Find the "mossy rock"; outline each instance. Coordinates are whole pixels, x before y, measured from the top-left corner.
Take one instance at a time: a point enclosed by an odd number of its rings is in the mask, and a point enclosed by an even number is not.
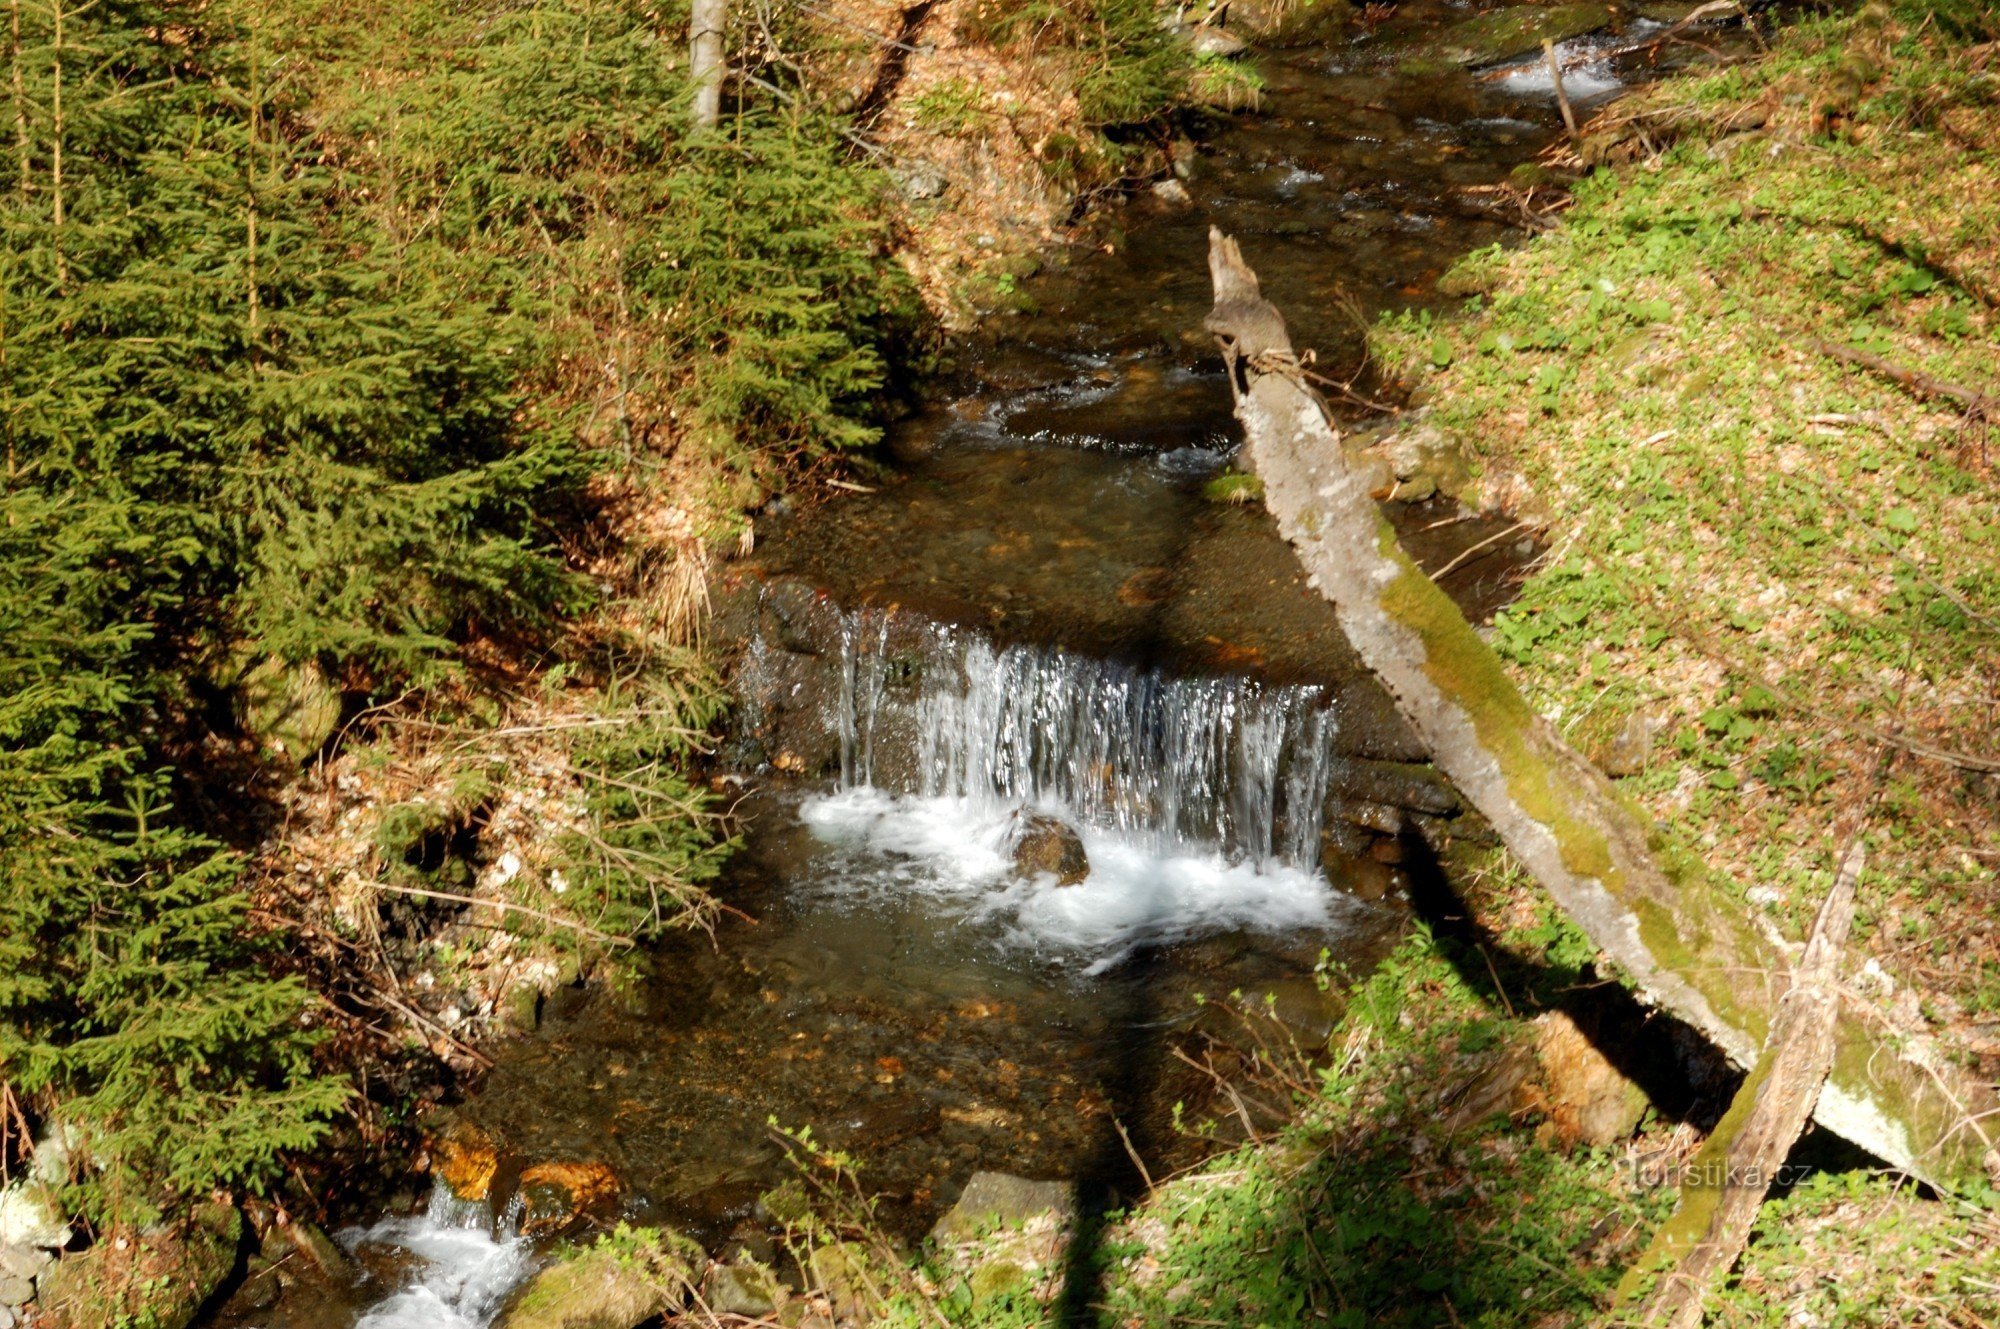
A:
[[[1312,45],[1342,37],[1356,15],[1357,7],[1348,0],[1235,0],[1228,12],[1229,22],[1239,33],[1262,45],[1276,47]]]
[[[1207,502],[1246,505],[1262,501],[1264,490],[1263,480],[1256,475],[1233,471],[1228,471],[1214,477],[1204,484],[1201,495]]]
[[[272,656],[243,672],[235,684],[237,722],[265,747],[302,763],[318,753],[335,732],[342,714],[342,696],[317,663],[309,661],[294,666]]]
[[[996,1258],[979,1264],[968,1274],[967,1285],[974,1302],[982,1302],[1008,1296],[1027,1289],[1031,1281],[1030,1272],[1021,1264],[1008,1258]]]
[[[767,1317],[788,1301],[789,1291],[770,1268],[746,1256],[741,1256],[731,1263],[714,1265],[709,1271],[703,1295],[709,1310],[717,1315],[737,1315],[754,1318]]]
[[[815,1288],[826,1296],[837,1320],[864,1322],[878,1311],[875,1277],[868,1272],[871,1261],[868,1246],[859,1242],[841,1242],[815,1248],[809,1258],[810,1281]]]
[[[242,1213],[230,1205],[208,1204],[196,1207],[184,1228],[163,1230],[128,1239],[122,1251],[115,1240],[105,1240],[90,1249],[63,1257],[40,1277],[39,1323],[49,1329],[186,1329],[234,1271],[241,1256],[245,1229]]]
[[[695,1281],[697,1269],[706,1257],[691,1241],[663,1229],[629,1229],[622,1226],[596,1245],[585,1248],[539,1271],[514,1296],[495,1322],[495,1329],[631,1329],[679,1309]]]
[[[937,1223],[931,1236],[938,1241],[962,1240],[998,1228],[1015,1228],[1046,1215],[1061,1221],[1069,1219],[1075,1208],[1074,1186],[1066,1181],[1037,1181],[996,1172],[976,1172],[969,1181],[951,1210]]]
[[[1558,42],[1582,36],[1609,25],[1618,11],[1602,2],[1546,6],[1522,5],[1477,16],[1444,32],[1430,49],[1437,59],[1474,68],[1538,51],[1543,41]]]

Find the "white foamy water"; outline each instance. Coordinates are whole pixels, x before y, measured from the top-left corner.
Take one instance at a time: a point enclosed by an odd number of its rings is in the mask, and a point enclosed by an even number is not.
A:
[[[440,1188],[435,1192],[425,1215],[386,1219],[366,1228],[348,1229],[340,1238],[351,1249],[375,1244],[405,1251],[416,1260],[405,1284],[363,1313],[355,1329],[486,1329],[508,1296],[533,1269],[531,1245],[508,1225],[496,1234],[486,1207],[454,1200]]]
[[[1663,26],[1641,19],[1617,37],[1599,36],[1575,39],[1555,45],[1555,55],[1563,70],[1564,91],[1573,102],[1588,102],[1607,95],[1625,86],[1613,69],[1609,53],[1629,45],[1634,38],[1642,39]],[[1506,68],[1498,85],[1510,93],[1554,98],[1554,83],[1545,58],[1537,54]]]
[[[1059,887],[1051,875],[1030,879],[1016,874],[1006,848],[1017,805],[947,796],[900,795],[861,786],[806,800],[799,814],[816,836],[844,852],[827,889],[859,896],[878,891],[917,894],[972,924],[989,929],[1011,947],[1082,965],[1086,974],[1102,973],[1142,946],[1231,931],[1288,932],[1332,927],[1354,904],[1313,871],[1274,861],[1232,861],[1213,848],[1162,849],[1156,840],[1085,824],[1079,830],[1092,870],[1082,883]],[[1067,810],[1044,804],[1040,810],[1068,816]]]
[[[1322,824],[1338,724],[1323,688],[1273,685],[1239,676],[1184,677],[1059,650],[1021,645],[1001,648],[969,630],[866,610],[842,616],[839,688],[829,720],[840,736],[841,789],[802,804],[801,817],[837,853],[824,889],[838,894],[914,893],[1011,945],[1102,971],[1144,945],[1227,931],[1291,932],[1327,928],[1355,906],[1319,873]],[[1091,867],[1087,879],[1069,887],[1015,873],[1008,849],[1017,816],[1027,810],[1054,815],[1079,830]]]
[[[1273,686],[1236,676],[1181,677],[1054,649],[1020,646],[997,649],[981,635],[946,625],[920,624],[915,648],[893,649],[891,616],[864,611],[843,621],[838,726],[843,787],[959,800],[984,817],[1005,817],[1024,804],[1050,808],[1085,826],[1117,831],[1161,859],[1215,852],[1231,862],[1317,864],[1336,721],[1323,690],[1310,686]],[[886,746],[899,746],[899,760],[884,760]]]

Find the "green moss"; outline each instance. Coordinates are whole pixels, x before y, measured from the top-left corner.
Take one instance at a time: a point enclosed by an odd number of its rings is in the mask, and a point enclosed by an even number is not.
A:
[[[1485,751],[1501,766],[1512,800],[1555,837],[1564,865],[1573,873],[1596,880],[1615,895],[1623,882],[1603,833],[1572,813],[1573,798],[1565,780],[1533,738],[1541,722],[1507,674],[1498,656],[1481,640],[1448,597],[1403,552],[1386,518],[1378,518],[1378,549],[1401,567],[1401,574],[1380,595],[1383,611],[1420,637],[1426,651],[1425,671],[1435,684],[1467,714]]]
[[[1202,497],[1209,502],[1232,504],[1248,504],[1261,501],[1264,495],[1264,484],[1261,477],[1231,470],[1216,476],[1205,483],[1202,490]]]

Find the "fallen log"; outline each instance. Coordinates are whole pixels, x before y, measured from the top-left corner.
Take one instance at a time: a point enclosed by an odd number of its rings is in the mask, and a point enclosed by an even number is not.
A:
[[[1621,1284],[1621,1300],[1636,1307],[1631,1322],[1649,1329],[1698,1329],[1707,1291],[1733,1267],[1746,1245],[1759,1207],[1811,1114],[1833,1059],[1835,1025],[1839,1007],[1836,960],[1850,928],[1855,910],[1855,892],[1865,855],[1858,836],[1845,856],[1780,1005],[1762,1056],[1748,1075],[1713,1133],[1686,1166],[1677,1211],[1662,1227]]]
[[[1751,1068],[1767,1040],[1791,967],[1784,952],[1729,891],[1568,744],[1522,697],[1497,657],[1453,604],[1406,554],[1345,452],[1290,343],[1271,340],[1282,323],[1232,239],[1211,232],[1210,266],[1219,301],[1208,322],[1230,359],[1236,415],[1245,430],[1244,464],[1264,481],[1266,504],[1360,656],[1381,681],[1437,766],[1485,817],[1525,869],[1648,1001],[1695,1027],[1739,1067]],[[1996,1110],[1992,1092],[1924,1047],[1871,1026],[1864,1011],[1844,1007],[1836,1026],[1832,1069],[1813,1110],[1819,1124],[1916,1177],[1943,1183],[2000,1168],[1984,1124]]]

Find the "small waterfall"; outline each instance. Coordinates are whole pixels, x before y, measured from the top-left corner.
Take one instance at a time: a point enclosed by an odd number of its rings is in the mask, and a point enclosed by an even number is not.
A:
[[[531,1272],[533,1259],[529,1243],[518,1234],[518,1207],[496,1224],[487,1204],[457,1200],[442,1186],[437,1186],[423,1216],[386,1219],[370,1227],[340,1234],[350,1248],[375,1245],[400,1249],[419,1259],[407,1284],[363,1312],[355,1329],[486,1329],[508,1296]]]
[[[1077,820],[1166,852],[1219,848],[1232,862],[1317,864],[1328,767],[1337,726],[1322,688],[1308,686],[1275,687],[1233,676],[1187,678],[1056,650],[1024,646],[995,647],[977,632],[862,610],[842,620],[838,725],[843,786],[964,800],[981,809],[1056,804]],[[912,749],[889,758],[884,749]]]

